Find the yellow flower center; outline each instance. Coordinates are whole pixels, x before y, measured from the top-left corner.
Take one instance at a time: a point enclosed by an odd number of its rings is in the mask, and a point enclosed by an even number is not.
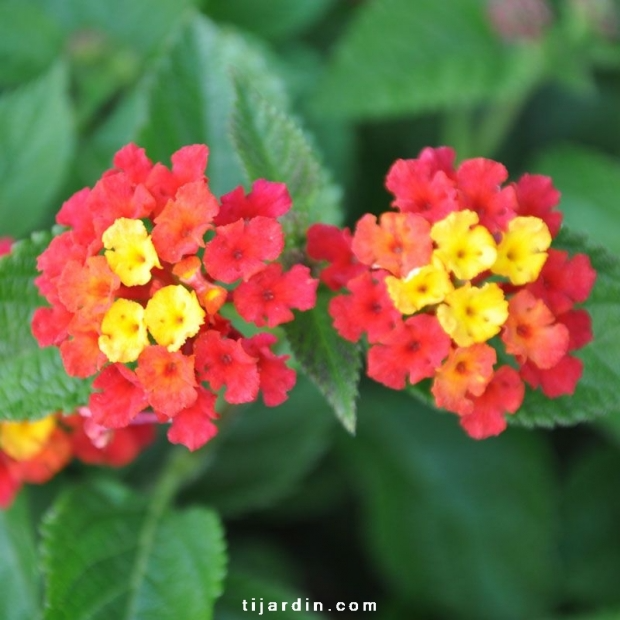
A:
[[[481,225],[477,225],[479,221],[478,215],[470,209],[451,213],[444,219],[434,224],[430,234],[437,247],[435,253],[449,270],[454,273],[457,278],[463,280],[470,280],[494,264],[497,256],[496,243],[489,231]]]
[[[547,250],[551,243],[551,235],[545,222],[539,218],[531,216],[525,217],[516,217],[508,223],[508,230],[504,235],[498,247],[496,263],[492,266],[493,273],[507,277],[516,285],[524,285],[537,279],[547,258]]]
[[[138,302],[124,299],[118,299],[112,305],[104,316],[101,326],[101,334],[98,341],[100,350],[106,355],[111,362],[129,363],[136,360],[144,348],[149,344],[144,318],[145,310]]]
[[[196,335],[204,321],[205,313],[199,303],[194,291],[189,291],[181,285],[170,285],[164,287],[155,293],[146,306],[145,315],[145,321],[148,329],[158,344],[166,347],[169,352],[178,351],[188,338]]]
[[[141,220],[125,218],[119,218],[103,233],[102,240],[106,250],[105,256],[112,271],[117,274],[123,284],[127,286],[142,285],[148,283],[151,278],[151,270],[155,267],[161,268],[158,256],[144,224]]]
[[[0,447],[7,455],[16,460],[20,461],[27,460],[36,456],[44,447],[56,426],[56,421],[53,415],[37,421],[4,422],[0,423]]]
[[[508,317],[508,303],[505,299],[501,288],[495,283],[487,283],[482,288],[474,287],[469,283],[446,295],[445,303],[437,307],[437,317],[443,329],[454,341],[459,347],[467,347],[475,343],[482,343],[497,334]]]

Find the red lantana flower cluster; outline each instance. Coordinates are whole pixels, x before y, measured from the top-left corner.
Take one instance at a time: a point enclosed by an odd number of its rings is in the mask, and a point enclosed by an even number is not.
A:
[[[354,233],[323,224],[312,225],[308,233],[308,255],[316,261],[328,261],[319,278],[332,290],[345,292],[332,298],[329,308],[336,329],[343,338],[355,342],[364,337],[368,340],[367,374],[375,380],[396,390],[429,378],[436,405],[457,414],[467,434],[478,439],[498,434],[506,428],[505,414],[515,413],[522,404],[526,383],[552,398],[573,392],[582,373],[582,362],[571,354],[593,339],[589,313],[574,306],[589,297],[596,275],[586,254],[573,256],[549,246],[561,227],[562,214],[555,210],[560,196],[548,177],[525,174],[517,182],[507,183],[508,173],[503,164],[484,158],[470,159],[455,167],[455,151],[447,147],[423,149],[418,158],[396,161],[387,175],[386,187],[394,196],[395,212],[385,212],[378,218],[367,213],[357,222]],[[512,363],[498,364],[497,346],[503,346],[505,357],[513,356]]]
[[[307,310],[315,305],[317,283],[306,266],[295,265],[286,271],[278,261],[284,249],[284,234],[278,218],[288,211],[292,203],[285,185],[258,179],[247,194],[240,187],[218,199],[211,193],[205,173],[209,151],[205,145],[186,146],[172,155],[172,168],[150,161],[144,151],[131,143],[116,154],[113,167],[91,189],[85,188],[66,201],[55,219],[66,228],[37,259],[40,275],[35,282],[50,306],[36,310],[31,327],[40,346],[58,345],[67,374],[78,377],[96,376],[88,406],[94,423],[109,429],[125,428],[145,412],[153,413],[160,423],[169,423],[168,440],[196,450],[217,433],[215,403],[221,389],[224,401],[234,404],[252,402],[261,392],[265,405],[274,406],[283,402],[296,380],[295,372],[286,365],[288,356],[273,353],[277,338],[267,331],[247,337],[221,312],[226,304],[247,322],[271,328],[293,319],[292,309]]]

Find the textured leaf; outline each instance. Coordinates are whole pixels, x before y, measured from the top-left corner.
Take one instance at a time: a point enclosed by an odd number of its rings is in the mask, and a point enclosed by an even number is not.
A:
[[[493,33],[480,0],[454,0],[447,2],[432,0],[376,0],[362,4],[348,30],[339,42],[324,80],[319,86],[315,103],[318,108],[330,114],[359,118],[367,118],[416,113],[429,110],[475,104],[493,98],[507,98],[519,96],[538,78],[542,64],[537,46],[507,46]]]
[[[594,341],[574,353],[584,362],[584,372],[573,395],[550,400],[539,391],[526,390],[526,396],[522,407],[516,414],[508,418],[510,422],[530,427],[535,426],[551,427],[557,425],[568,425],[593,419],[620,409],[620,395],[617,388],[620,381],[620,325],[617,319],[620,300],[620,261],[604,249],[589,242],[586,237],[563,229],[558,238],[556,246],[567,251],[572,255],[579,253],[587,253],[597,274],[597,280],[589,299],[583,306],[591,315],[594,335]]]
[[[37,560],[34,538],[34,531],[28,514],[26,497],[21,493],[10,509],[0,512],[0,555],[3,559],[0,563],[0,616],[5,620],[34,620],[40,618],[39,583]]]
[[[24,86],[20,89],[3,95],[0,99],[0,207],[0,234],[19,237],[28,233],[41,224],[45,217],[46,211],[62,182],[73,152],[74,140],[71,111],[67,95],[67,76],[63,66],[57,65],[39,79]]]
[[[221,592],[225,569],[225,552],[222,529],[216,514],[203,508],[191,508],[183,511],[161,510],[151,503],[145,503],[125,489],[107,489],[90,486],[73,489],[59,499],[45,520],[42,531],[44,567],[47,583],[45,620],[75,620],[82,617],[91,620],[108,620],[115,618],[126,620],[208,620],[212,618],[214,603]]]
[[[32,281],[36,275],[36,258],[49,244],[52,235],[45,233],[35,233],[31,239],[16,243],[11,254],[0,259],[0,419],[11,420],[36,419],[58,410],[69,412],[87,401],[90,390],[90,382],[69,377],[65,371],[56,347],[40,348],[31,334],[30,321],[35,308],[45,304]]]
[[[211,186],[218,195],[228,191],[243,182],[244,176],[229,137],[229,120],[234,99],[233,74],[257,85],[268,98],[284,105],[285,97],[282,85],[269,68],[263,48],[255,43],[250,43],[239,34],[219,28],[202,16],[193,14],[177,31],[170,47],[94,138],[89,155],[90,170],[107,168],[114,151],[131,139],[147,149],[149,156],[155,160],[167,162],[174,151],[185,144],[206,143],[210,149],[208,172]]]
[[[561,206],[566,223],[571,229],[585,232],[598,243],[607,247],[620,257],[620,238],[615,230],[620,214],[620,161],[598,152],[581,147],[564,146],[551,148],[542,152],[527,169],[551,176],[555,185],[562,193]]]
[[[554,503],[551,455],[539,436],[512,429],[502,437],[481,442],[471,441],[460,429],[456,417],[428,409],[402,394],[372,385],[361,392],[358,435],[355,439],[342,436],[342,448],[352,468],[352,479],[358,489],[369,552],[390,590],[389,599],[405,598],[419,609],[433,609],[433,617],[479,620],[519,620],[538,617],[552,606],[556,566],[554,531],[556,508]]]
[[[315,383],[333,408],[339,420],[350,433],[355,433],[356,417],[356,400],[361,367],[361,359],[358,345],[341,339],[332,326],[332,320],[328,312],[329,294],[319,291],[315,308],[296,315],[295,320],[285,326],[285,331],[296,359],[304,371]]]
[[[227,516],[245,513],[271,505],[293,491],[327,448],[333,419],[327,412],[328,407],[323,398],[307,380],[299,376],[298,384],[284,404],[275,408],[267,407],[257,403],[232,414],[233,418],[211,445],[213,460],[206,473],[193,489],[188,490],[189,498],[198,495],[205,499],[221,513]]]
[[[288,236],[287,242],[291,248],[303,249],[305,242],[305,234],[309,225],[314,222],[339,223],[341,218],[338,189],[330,180],[300,127],[287,115],[272,105],[240,79],[235,82],[237,98],[233,115],[232,134],[237,152],[250,179],[265,178],[269,180],[285,182],[293,200],[293,208],[282,220]]]

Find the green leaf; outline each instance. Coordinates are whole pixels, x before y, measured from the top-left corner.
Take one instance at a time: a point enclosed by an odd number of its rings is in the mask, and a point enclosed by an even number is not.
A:
[[[265,38],[277,40],[292,38],[310,27],[321,18],[334,3],[334,0],[297,0],[293,3],[288,0],[211,0],[207,7],[207,12],[213,19],[224,22],[229,22]]]
[[[443,414],[415,403],[404,394],[373,385],[361,392],[358,435],[354,440],[343,435],[341,448],[350,466],[361,504],[365,538],[371,558],[389,588],[389,599],[405,599],[423,612],[430,609],[437,618],[488,620],[517,620],[537,617],[551,608],[557,564],[554,522],[557,508],[554,501],[551,452],[538,435],[512,429],[501,437],[479,442],[469,439],[459,427],[457,416]]]
[[[0,511],[0,554],[2,558],[0,565],[0,616],[5,620],[33,620],[40,618],[39,581],[36,549],[34,539],[34,533],[28,512],[25,494],[20,493],[10,509]]]
[[[357,118],[372,118],[417,113],[438,109],[452,109],[489,100],[520,98],[539,78],[542,65],[541,48],[537,46],[507,46],[493,33],[481,0],[453,0],[449,3],[432,0],[376,0],[362,5],[338,44],[323,81],[319,85],[314,105],[329,115]]]
[[[37,274],[36,258],[49,244],[52,235],[45,233],[35,233],[30,240],[21,241],[14,245],[11,254],[0,258],[0,419],[9,420],[37,419],[56,411],[72,412],[77,406],[85,404],[90,393],[90,382],[69,377],[66,373],[56,347],[40,348],[30,332],[30,322],[34,310],[45,303],[38,293],[33,281]]]
[[[620,239],[616,232],[616,224],[620,215],[620,204],[617,199],[620,194],[620,160],[587,148],[566,145],[549,148],[538,155],[527,169],[551,176],[555,186],[562,192],[561,205],[565,223],[572,229],[581,231],[588,234],[592,240],[607,247],[620,257]]]
[[[213,459],[206,473],[193,488],[188,490],[188,497],[208,498],[209,503],[225,516],[236,516],[272,505],[296,489],[327,448],[331,435],[333,417],[328,415],[326,402],[315,388],[303,377],[299,377],[297,385],[286,402],[275,408],[256,403],[238,412],[231,412],[232,420],[210,444]]]
[[[202,16],[191,14],[191,18],[178,29],[169,49],[151,68],[137,87],[96,134],[87,154],[89,170],[95,172],[108,166],[114,151],[131,139],[147,149],[149,156],[154,160],[167,162],[174,151],[187,144],[206,143],[210,149],[208,173],[212,189],[218,194],[229,191],[244,181],[244,175],[229,137],[229,120],[234,100],[233,73],[256,85],[270,99],[284,105],[286,99],[282,85],[270,68],[263,48],[236,33],[219,28]]]
[[[350,433],[354,433],[356,424],[356,400],[361,367],[361,357],[358,345],[342,339],[333,328],[331,318],[328,312],[329,294],[319,289],[316,306],[311,310],[296,314],[295,320],[285,325],[285,331],[295,357],[308,377],[313,380],[333,408],[339,420]]]
[[[11,86],[31,79],[47,69],[61,50],[62,42],[62,32],[56,23],[46,15],[41,7],[15,3],[11,5],[5,3],[0,5],[0,86]]]
[[[287,115],[267,101],[245,82],[238,78],[236,82],[236,100],[232,120],[232,136],[238,154],[251,181],[261,178],[286,183],[293,200],[293,209],[282,219],[289,247],[303,250],[308,225],[319,221],[338,224],[341,220],[340,191],[331,181],[300,127]]]
[[[62,65],[57,65],[39,79],[1,97],[0,102],[0,188],[0,230],[2,234],[17,237],[23,236],[41,224],[45,217],[46,211],[64,179],[73,151],[74,139],[71,110],[67,95],[68,85],[66,71]]]
[[[221,524],[215,512],[201,508],[191,508],[180,511],[161,509],[154,502],[146,503],[124,488],[91,485],[75,488],[61,496],[45,519],[42,530],[44,567],[47,583],[45,620],[74,620],[78,618],[105,620],[120,618],[124,620],[210,620],[213,616],[213,605],[221,592],[225,569],[225,549]]]
[[[568,251],[571,256],[578,253],[584,253],[588,255],[597,274],[596,284],[589,298],[583,306],[591,314],[594,337],[594,341],[574,353],[584,364],[584,372],[573,395],[550,399],[537,390],[527,389],[523,405],[515,415],[508,416],[508,421],[529,427],[534,426],[550,427],[557,425],[568,425],[590,420],[620,410],[620,397],[617,387],[620,381],[620,325],[617,320],[620,291],[620,261],[604,249],[589,242],[585,236],[562,229],[555,246]]]

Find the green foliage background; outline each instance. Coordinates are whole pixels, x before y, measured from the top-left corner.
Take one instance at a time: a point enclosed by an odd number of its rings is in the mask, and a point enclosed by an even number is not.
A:
[[[431,410],[413,393],[397,393],[363,381],[359,350],[337,338],[326,313],[327,298],[285,330],[301,378],[288,403],[273,410],[256,403],[228,414],[219,437],[190,459],[161,440],[130,467],[114,472],[74,466],[45,487],[28,489],[0,519],[0,617],[7,620],[62,619],[235,620],[256,615],[242,610],[242,601],[323,601],[323,614],[280,610],[274,618],[358,617],[359,613],[335,613],[336,602],[376,602],[381,620],[609,620],[620,617],[620,397],[620,333],[617,319],[620,309],[620,8],[617,0],[559,0],[548,3],[551,20],[537,39],[504,38],[493,27],[483,0],[0,0],[0,235],[24,239],[0,264],[0,407],[2,419],[34,418],[82,403],[89,385],[65,378],[54,350],[38,351],[27,329],[36,300],[34,259],[49,237],[55,214],[64,199],[99,177],[118,148],[133,140],[162,162],[184,144],[203,142],[210,146],[208,176],[218,195],[260,177],[288,182],[295,212],[286,222],[291,256],[303,250],[305,227],[315,221],[352,224],[362,213],[386,211],[391,199],[382,185],[389,166],[396,158],[415,157],[423,146],[453,145],[460,159],[481,155],[503,161],[514,179],[525,171],[550,174],[561,191],[566,228],[559,241],[572,252],[588,251],[600,276],[588,307],[594,318],[595,342],[582,352],[587,374],[575,396],[550,403],[533,395],[504,436],[478,443],[464,436],[454,416]],[[505,6],[533,6],[523,0],[502,0]]]

